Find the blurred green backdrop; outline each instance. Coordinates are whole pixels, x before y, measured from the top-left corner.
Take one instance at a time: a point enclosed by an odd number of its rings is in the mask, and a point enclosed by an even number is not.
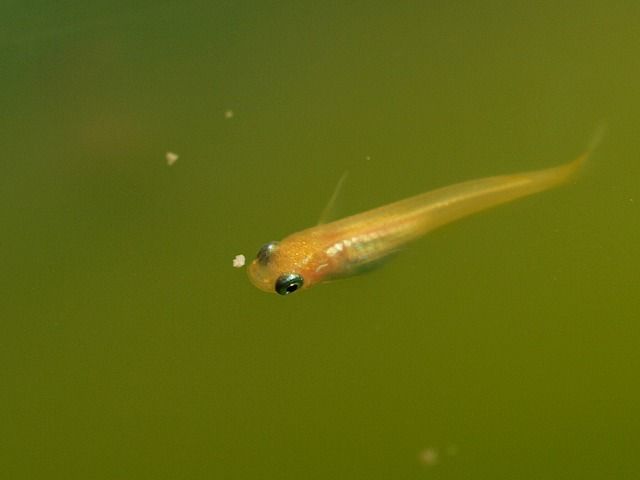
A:
[[[84,2],[4,1],[0,7],[0,113],[1,323],[0,467],[4,479],[184,479],[637,478],[640,473],[640,288],[640,194],[640,38],[638,2],[433,1],[429,2]],[[342,172],[351,172],[340,201],[342,214],[349,214],[465,179],[555,165],[575,158],[603,119],[609,132],[583,177],[573,185],[482,214],[433,233],[375,273],[284,298],[260,293],[230,261],[238,252],[253,257],[261,244],[314,224]],[[167,150],[180,155],[173,167],[165,162]]]

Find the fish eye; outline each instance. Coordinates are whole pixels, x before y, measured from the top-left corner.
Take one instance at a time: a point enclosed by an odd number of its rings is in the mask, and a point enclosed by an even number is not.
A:
[[[301,288],[304,282],[302,277],[298,274],[292,273],[282,275],[276,280],[275,285],[275,289],[278,294],[283,295],[288,295],[292,293]]]
[[[273,241],[262,246],[259,250],[256,257],[260,264],[265,265],[269,262],[270,257],[277,248],[279,242]]]

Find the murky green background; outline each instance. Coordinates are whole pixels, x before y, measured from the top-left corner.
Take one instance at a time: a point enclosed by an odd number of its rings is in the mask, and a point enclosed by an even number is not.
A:
[[[638,2],[200,2],[4,2],[0,8],[0,201],[1,322],[0,467],[4,479],[362,479],[479,478],[496,479],[637,478],[640,473],[640,31]],[[375,273],[284,298],[258,292],[230,262],[238,252],[252,257],[261,244],[314,224],[342,172],[351,172],[340,201],[341,214],[353,213],[460,180],[559,164],[577,156],[601,121],[607,121],[608,135],[584,175],[573,185],[488,212],[433,233]],[[166,151],[180,154],[174,166],[166,166]]]

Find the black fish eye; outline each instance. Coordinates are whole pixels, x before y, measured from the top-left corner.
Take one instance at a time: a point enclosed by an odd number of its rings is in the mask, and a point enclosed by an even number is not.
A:
[[[273,241],[262,246],[259,250],[257,254],[257,259],[260,264],[265,265],[269,262],[270,257],[277,248],[279,242]]]
[[[298,274],[292,273],[282,275],[276,280],[275,285],[275,289],[278,294],[283,295],[288,295],[292,293],[301,288],[304,282],[302,277]]]

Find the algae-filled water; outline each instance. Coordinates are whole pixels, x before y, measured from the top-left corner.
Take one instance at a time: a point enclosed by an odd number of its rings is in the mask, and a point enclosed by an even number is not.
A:
[[[637,478],[640,474],[640,35],[638,2],[137,2],[8,2],[0,6],[1,267],[2,369],[0,468],[4,479],[554,479]],[[231,262],[241,252],[251,259],[261,245],[315,224],[342,172],[350,171],[336,207],[340,217],[463,180],[558,165],[578,156],[600,123],[607,122],[607,135],[581,176],[572,184],[471,217],[429,234],[375,272],[284,297],[259,292]],[[167,151],[179,157],[169,166]]]

